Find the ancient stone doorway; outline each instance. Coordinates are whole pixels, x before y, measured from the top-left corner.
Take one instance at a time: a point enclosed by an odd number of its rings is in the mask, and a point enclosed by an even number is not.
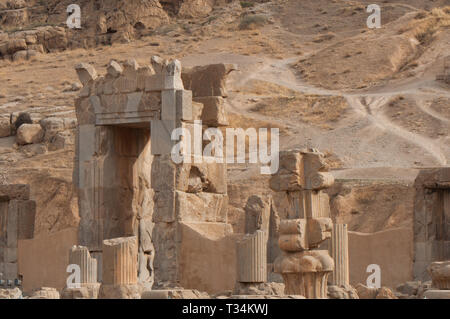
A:
[[[192,91],[184,89],[181,77],[181,66],[179,61],[168,62],[156,57],[152,57],[150,66],[139,67],[134,60],[127,61],[123,66],[114,61],[109,62],[105,76],[98,76],[96,70],[88,64],[80,64],[76,68],[79,77],[84,86],[76,103],[78,126],[74,178],[78,191],[80,217],[79,234],[79,244],[88,247],[91,256],[97,259],[98,269],[98,280],[102,282],[102,271],[108,269],[106,261],[102,263],[104,240],[121,237],[136,237],[138,244],[138,282],[150,287],[182,287],[215,292],[234,285],[235,269],[224,265],[234,265],[234,242],[231,237],[231,227],[227,222],[227,194],[226,163],[204,161],[197,163],[190,161],[175,164],[171,157],[172,146],[176,143],[171,139],[172,130],[180,127],[192,132],[199,121],[205,119],[204,129],[220,124],[217,120],[211,122],[210,113],[202,111],[204,105],[192,101]],[[221,99],[211,96],[213,102]],[[208,110],[215,109],[213,103]],[[224,278],[219,283],[217,277]]]
[[[414,213],[414,243],[415,247],[414,258],[414,273],[415,279],[424,281],[430,279],[427,268],[432,262],[446,260],[450,259],[450,168],[422,170],[415,181],[416,189]]]

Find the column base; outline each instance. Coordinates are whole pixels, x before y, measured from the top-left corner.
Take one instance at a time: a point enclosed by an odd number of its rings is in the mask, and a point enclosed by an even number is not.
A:
[[[61,294],[61,299],[97,299],[99,294],[100,287],[101,283],[84,283],[86,284],[81,284],[81,288],[64,288]]]
[[[101,284],[99,292],[98,299],[141,299],[142,288],[143,287],[137,284],[121,285],[109,285]]]

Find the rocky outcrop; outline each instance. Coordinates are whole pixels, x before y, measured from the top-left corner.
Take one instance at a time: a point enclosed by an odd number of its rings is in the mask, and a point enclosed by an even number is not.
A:
[[[67,49],[92,47],[102,44],[109,44],[117,42],[126,43],[143,35],[147,35],[162,25],[169,24],[171,20],[170,15],[182,18],[189,18],[206,17],[212,10],[216,3],[222,5],[232,1],[226,0],[118,0],[101,1],[93,2],[88,0],[78,1],[81,11],[81,30],[71,29],[66,26],[67,14],[66,10],[73,1],[68,0],[60,1],[41,1],[38,6],[34,1],[29,2],[16,0],[0,6],[0,28],[10,32],[0,32],[0,58],[6,58],[13,61],[20,61],[32,59],[41,53],[58,51]]]

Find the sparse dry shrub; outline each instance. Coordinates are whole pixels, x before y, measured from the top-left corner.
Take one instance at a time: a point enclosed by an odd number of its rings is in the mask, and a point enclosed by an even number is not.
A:
[[[412,21],[411,30],[416,39],[423,45],[426,45],[433,41],[435,34],[440,30],[450,27],[450,6],[440,8],[435,8],[430,12],[421,12],[416,15],[416,21]]]
[[[249,30],[264,26],[268,21],[267,17],[263,15],[245,15],[241,20],[239,27],[240,30]]]
[[[241,1],[240,4],[242,8],[246,8],[253,7],[254,5],[254,3],[253,2],[245,1]]]

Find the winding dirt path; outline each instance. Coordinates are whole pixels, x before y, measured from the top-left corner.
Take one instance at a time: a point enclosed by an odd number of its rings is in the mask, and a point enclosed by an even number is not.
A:
[[[396,136],[408,143],[416,146],[428,154],[440,165],[447,165],[449,162],[445,151],[445,147],[439,139],[434,140],[411,131],[393,122],[383,113],[383,106],[396,96],[413,94],[417,97],[418,105],[422,111],[445,123],[450,123],[450,120],[425,106],[425,97],[450,97],[450,92],[436,86],[428,79],[413,79],[404,83],[382,87],[367,91],[346,93],[341,91],[319,88],[304,82],[295,75],[290,66],[293,62],[298,61],[299,56],[280,60],[272,60],[268,59],[258,69],[243,73],[235,85],[239,87],[245,86],[251,80],[261,80],[285,87],[301,94],[314,94],[328,96],[340,96],[344,97],[357,120],[365,119],[373,126],[380,130]],[[238,104],[229,99],[234,112],[243,113],[254,118],[280,124],[300,130],[306,125],[297,121],[280,121],[275,118],[266,116],[238,108]],[[349,126],[348,122],[343,124]]]

